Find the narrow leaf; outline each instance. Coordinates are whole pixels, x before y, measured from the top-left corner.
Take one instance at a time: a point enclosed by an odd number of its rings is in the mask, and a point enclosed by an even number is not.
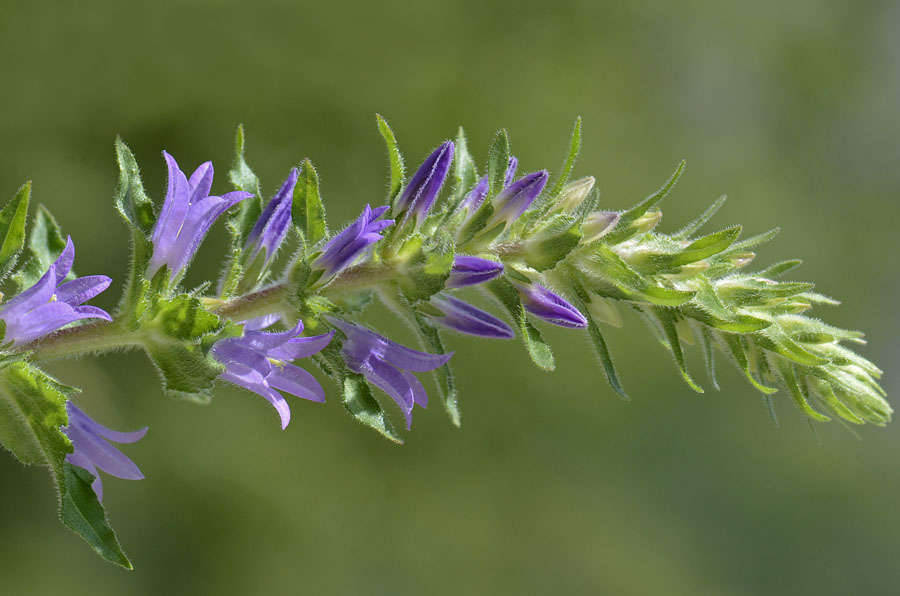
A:
[[[664,185],[659,189],[641,202],[622,214],[616,227],[606,238],[607,244],[614,245],[619,243],[626,239],[633,233],[632,224],[640,217],[662,200],[671,190],[682,174],[687,161],[682,160],[675,171]]]
[[[489,191],[485,203],[489,202],[503,187],[505,179],[505,175],[509,164],[510,150],[508,135],[505,129],[501,129],[496,135],[493,143],[489,151],[488,164],[488,170]]]
[[[12,269],[25,242],[25,228],[31,188],[31,181],[24,184],[10,201],[0,211],[0,280],[4,279]]]
[[[404,182],[405,174],[405,169],[403,157],[399,150],[398,144],[394,134],[391,128],[387,122],[380,114],[376,114],[377,125],[380,133],[386,144],[388,152],[390,171],[390,183],[388,197],[388,202],[393,203],[394,199],[398,196]]]
[[[794,366],[787,360],[780,358],[775,358],[777,367],[782,381],[785,385],[799,410],[812,419],[819,421],[829,421],[830,418],[814,410],[808,402],[805,392],[800,386],[796,377]]]
[[[712,218],[724,204],[727,198],[727,195],[722,195],[715,201],[695,220],[689,223],[680,230],[673,234],[673,239],[686,239],[696,232]]]
[[[581,146],[581,136],[582,120],[579,115],[575,122],[571,137],[570,146],[568,154],[558,179],[555,184],[549,196],[551,198],[558,196],[564,186],[567,182],[570,176],[575,162],[579,154]]]
[[[461,423],[460,413],[458,403],[458,393],[453,372],[450,366],[446,363],[434,371],[441,397],[445,407],[454,425],[459,427]],[[432,353],[439,354],[447,354],[439,330],[425,317],[417,313],[415,317],[422,337]]]
[[[294,225],[304,238],[309,246],[314,246],[327,235],[327,227],[324,206],[320,196],[318,175],[310,159],[305,159],[301,165],[298,180],[294,189],[292,209],[292,216]]]
[[[654,314],[656,319],[661,326],[666,338],[668,346],[672,352],[678,367],[685,382],[694,390],[699,393],[704,393],[703,389],[693,381],[688,371],[681,346],[681,341],[678,336],[676,325],[676,316],[674,312],[664,308],[653,307],[649,310]]]
[[[245,157],[245,135],[242,123],[236,131],[235,144],[235,158],[229,173],[229,179],[236,190],[248,192],[254,195],[253,197],[243,200],[229,214],[228,225],[233,237],[233,242],[242,247],[246,242],[248,236],[262,212],[263,206],[262,194],[258,178],[248,164]]]

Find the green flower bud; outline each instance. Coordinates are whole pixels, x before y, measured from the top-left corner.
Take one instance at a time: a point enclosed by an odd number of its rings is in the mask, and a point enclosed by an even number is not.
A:
[[[577,209],[588,196],[593,188],[595,183],[595,177],[589,176],[566,184],[562,189],[556,200],[555,204],[551,210],[551,213],[557,212],[570,213]]]

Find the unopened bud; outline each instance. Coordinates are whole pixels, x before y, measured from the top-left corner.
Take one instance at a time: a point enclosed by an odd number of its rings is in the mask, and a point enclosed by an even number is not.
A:
[[[594,320],[603,322],[619,329],[624,325],[620,314],[614,303],[608,299],[595,296],[591,300],[587,305],[588,310]]]
[[[620,216],[618,213],[610,211],[597,211],[589,214],[585,219],[581,228],[583,236],[582,243],[586,244],[601,238],[615,228],[619,220]]]
[[[595,179],[589,176],[572,182],[565,185],[562,189],[551,212],[559,212],[570,213],[577,209],[588,196],[593,188],[595,183]]]
[[[730,256],[729,259],[732,264],[737,268],[743,267],[750,263],[755,258],[756,254],[752,252],[745,252],[743,253],[738,253]]]
[[[654,211],[646,213],[634,221],[633,226],[637,234],[640,234],[648,232],[655,228],[662,218],[662,211]]]

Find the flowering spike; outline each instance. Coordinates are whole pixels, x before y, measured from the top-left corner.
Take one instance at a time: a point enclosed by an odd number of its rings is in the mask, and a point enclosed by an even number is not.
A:
[[[404,223],[412,214],[416,219],[417,225],[424,219],[434,202],[448,174],[454,153],[454,142],[446,141],[430,154],[415,173],[398,199],[396,205],[396,214],[405,214]]]
[[[225,372],[220,375],[222,379],[245,388],[263,397],[275,407],[280,417],[282,429],[286,428],[290,420],[290,409],[285,399],[277,390],[281,390],[310,401],[325,402],[324,390],[311,374],[288,361],[310,356],[322,350],[331,340],[334,331],[324,335],[311,337],[300,337],[303,327],[302,320],[292,329],[282,332],[269,332],[244,329],[243,337],[232,337],[220,340],[212,346],[211,351],[214,358],[225,366]]]
[[[532,203],[545,187],[548,179],[548,173],[545,169],[523,177],[504,189],[493,201],[494,214],[487,226],[488,229],[503,221],[510,223],[519,217]]]
[[[361,215],[356,221],[339,233],[325,245],[320,256],[311,265],[313,269],[324,270],[323,279],[327,279],[332,277],[354,262],[369,246],[382,239],[381,232],[393,224],[394,220],[378,220],[389,208],[384,206],[373,209],[367,204]]]
[[[96,477],[91,486],[101,502],[103,495],[102,483],[98,469],[118,478],[134,480],[144,479],[144,477],[137,465],[117,449],[111,446],[108,441],[119,443],[133,443],[141,439],[147,432],[148,427],[132,432],[124,432],[114,431],[99,424],[74,405],[71,401],[66,401],[66,410],[68,417],[68,425],[60,428],[73,444],[74,451],[66,456],[65,461],[87,470]]]
[[[37,283],[0,306],[0,318],[6,325],[4,341],[19,345],[29,342],[81,319],[98,318],[109,321],[110,315],[97,307],[81,305],[110,286],[111,279],[103,275],[87,276],[63,283],[70,270],[74,259],[74,246],[69,236],[65,249]]]
[[[294,188],[298,179],[298,170],[293,168],[279,190],[267,205],[248,236],[245,247],[247,264],[252,262],[261,250],[265,250],[265,268],[270,263],[285,237],[291,223],[291,210]]]
[[[413,406],[417,404],[421,407],[427,406],[427,395],[418,380],[409,372],[425,372],[433,370],[443,365],[449,360],[453,353],[437,355],[416,351],[392,341],[364,327],[332,317],[327,317],[328,321],[343,332],[346,337],[341,353],[349,369],[364,376],[390,396],[402,410],[409,430],[411,423]]]
[[[457,288],[485,283],[501,275],[504,269],[503,264],[487,259],[465,255],[457,255],[454,259],[450,275],[446,282],[446,288]]]
[[[515,337],[514,331],[502,320],[470,304],[449,295],[437,295],[431,298],[431,304],[437,308],[443,315],[430,317],[434,322],[464,334],[494,339],[510,339]]]
[[[151,278],[166,264],[169,268],[170,281],[176,279],[185,269],[210,228],[217,218],[229,208],[252,195],[248,192],[234,191],[221,196],[208,196],[212,183],[213,167],[210,162],[203,163],[188,180],[171,155],[163,151],[168,169],[168,188],[163,207],[152,233],[153,253],[147,268],[147,277]]]
[[[539,284],[526,284],[516,281],[510,280],[519,292],[523,304],[526,310],[549,323],[560,326],[574,328],[582,328],[587,326],[587,320],[579,310],[560,296]]]

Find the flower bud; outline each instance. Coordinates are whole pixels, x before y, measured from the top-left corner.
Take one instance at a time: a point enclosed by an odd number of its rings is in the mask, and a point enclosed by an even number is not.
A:
[[[560,211],[566,213],[570,213],[577,209],[588,196],[594,187],[595,179],[589,176],[566,184],[562,189],[556,200],[555,204],[551,210],[551,213]]]
[[[587,244],[601,238],[614,229],[621,217],[618,213],[610,211],[596,211],[588,215],[583,222],[581,230],[583,235],[582,243]]]
[[[637,234],[641,234],[646,233],[655,228],[657,224],[661,221],[662,215],[662,211],[653,211],[647,213],[636,219],[632,225]]]
[[[423,221],[434,202],[447,176],[454,154],[454,142],[446,141],[430,154],[415,173],[398,199],[395,207],[397,215],[405,212],[404,223],[412,214],[415,218],[417,225]]]

